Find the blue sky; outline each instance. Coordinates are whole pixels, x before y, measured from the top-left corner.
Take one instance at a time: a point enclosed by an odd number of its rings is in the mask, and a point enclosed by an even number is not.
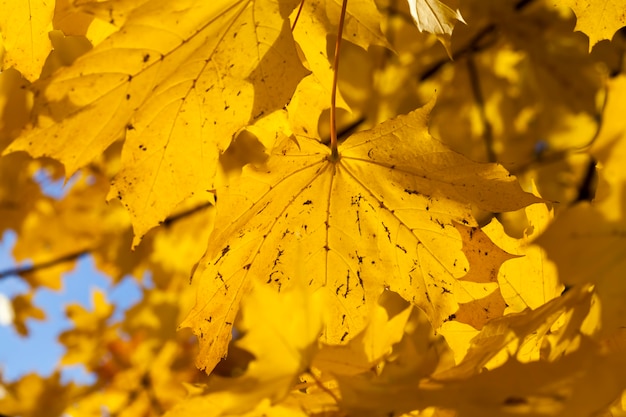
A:
[[[49,375],[54,371],[59,360],[64,352],[64,348],[57,340],[58,334],[64,330],[71,328],[71,322],[65,317],[65,308],[68,304],[79,303],[91,309],[92,292],[98,288],[105,291],[109,300],[117,304],[116,318],[121,318],[125,310],[141,298],[141,290],[135,279],[127,277],[114,288],[106,276],[97,271],[94,267],[92,257],[80,258],[74,271],[64,276],[62,290],[56,291],[40,287],[36,292],[34,304],[45,311],[47,316],[45,321],[30,320],[27,324],[30,334],[27,338],[20,336],[12,326],[0,326],[0,368],[4,379],[10,381],[18,379],[26,373],[34,372],[43,375]],[[6,232],[0,239],[0,270],[8,269],[16,265],[10,253],[16,239],[14,232]],[[7,277],[0,280],[0,293],[10,298],[18,294],[28,292],[28,285],[18,277]],[[63,380],[87,383],[93,380],[93,376],[87,374],[81,366],[62,371]],[[53,182],[41,177],[46,193],[56,197],[62,196],[64,191],[62,182]]]

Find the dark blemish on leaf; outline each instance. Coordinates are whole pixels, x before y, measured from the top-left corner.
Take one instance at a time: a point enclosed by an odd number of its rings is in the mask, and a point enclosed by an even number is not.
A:
[[[419,195],[420,193],[418,191],[409,189],[404,189],[404,192],[410,195]]]
[[[398,244],[394,245],[405,253],[407,253],[407,250],[403,247]]]
[[[454,314],[452,314],[448,316],[447,319],[444,320],[444,322],[447,321],[451,321],[455,319],[456,317],[456,315]]]
[[[373,148],[372,148],[368,150],[367,156],[371,159],[373,159],[372,152],[373,154]]]
[[[312,203],[312,201],[310,200],[305,200],[307,201],[303,202],[303,205],[311,205]]]
[[[346,279],[346,284],[345,293],[343,294],[344,298],[347,298],[349,291],[350,291],[349,286],[350,275],[350,271],[348,269]]]
[[[336,290],[336,294],[338,297],[340,290],[341,292],[341,288],[345,285],[343,284],[342,284],[338,286]]]
[[[146,63],[150,58],[150,54],[145,54],[143,57],[143,62]]]
[[[452,294],[452,292],[446,288],[444,287],[440,288],[442,289],[442,294],[449,293],[447,294]]]
[[[464,225],[468,225],[470,223],[465,219],[463,219],[462,222]]]
[[[324,249],[327,251],[330,251],[330,249],[328,245],[324,245]]]
[[[525,398],[519,397],[509,397],[504,400],[503,404],[506,406],[526,405],[528,402]]]
[[[230,246],[228,244],[227,246],[223,248],[221,252],[220,259],[227,254],[230,250]]]
[[[129,74],[128,77],[127,81],[129,82],[132,81],[133,77],[133,76]]]
[[[148,149],[142,144],[140,144],[139,147],[140,150],[145,151]]]
[[[469,235],[470,241],[473,237],[474,231],[478,228],[474,227],[472,227],[469,232]]]
[[[212,321],[212,316],[208,316],[210,317],[208,319],[204,319],[209,323],[213,322]]]
[[[230,322],[226,321],[225,324],[229,326],[232,326],[232,322]]]
[[[385,222],[381,222],[382,225],[387,235],[389,242],[391,242],[390,234],[390,230],[389,229],[384,223]]]
[[[225,103],[224,108],[224,110],[227,110],[231,107],[226,103]]]
[[[277,251],[277,255],[274,261],[273,266],[275,268],[278,262],[279,263],[280,261],[280,257],[284,254],[284,250],[282,249],[278,249]]]
[[[237,96],[239,96],[241,93],[241,91],[238,91],[236,95]]]
[[[346,316],[347,315],[343,314],[342,317],[341,325],[344,325],[345,320]]]
[[[341,337],[340,341],[343,342],[348,334],[349,334],[348,332],[344,332],[343,336]]]
[[[358,262],[358,264],[362,264],[363,262],[364,257],[363,256],[359,256],[358,252],[356,250],[355,252]]]
[[[255,120],[259,118],[264,115],[264,113],[266,112],[262,111],[261,112],[254,116],[253,119],[255,119]]]
[[[130,94],[126,94],[126,100],[130,100],[131,96]]]
[[[251,266],[251,263],[249,263],[243,266],[244,270],[249,270]]]

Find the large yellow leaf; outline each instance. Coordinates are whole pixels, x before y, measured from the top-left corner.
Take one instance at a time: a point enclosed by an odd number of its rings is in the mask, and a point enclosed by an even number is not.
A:
[[[47,33],[52,30],[52,18],[55,5],[54,0],[1,0],[0,5],[0,31],[5,48],[4,61],[0,67],[3,70],[13,67],[22,73],[25,78],[32,81],[39,78],[44,62],[51,49],[51,44]]]
[[[432,406],[455,410],[458,417],[480,416],[484,415],[510,417],[522,415],[539,416],[585,417],[596,414],[610,404],[621,392],[626,382],[622,373],[615,370],[624,367],[624,358],[622,354],[603,354],[598,347],[587,341],[576,353],[561,357],[553,362],[542,361],[521,363],[512,358],[503,367],[478,373],[469,377],[444,379],[436,377],[430,381],[408,373],[391,378],[384,373],[379,377],[371,373],[361,375],[357,378],[339,380],[343,408],[351,415],[368,416],[395,415]]]
[[[564,0],[554,1],[551,2],[557,6],[566,6],[572,9],[576,15],[577,20],[576,29],[585,33],[589,38],[589,48],[593,47],[598,41],[605,39],[612,39],[613,35],[618,29],[626,24],[626,1],[622,0]]]
[[[274,403],[284,398],[293,387],[299,375],[307,369],[317,348],[317,342],[323,321],[323,301],[320,293],[311,294],[304,281],[279,294],[272,288],[256,281],[251,291],[242,301],[242,320],[237,324],[238,330],[245,335],[234,344],[239,348],[244,349],[253,355],[254,359],[250,361],[244,374],[235,378],[214,377],[208,386],[206,394],[187,400],[167,416],[183,416],[192,413],[206,416],[239,415],[251,410],[263,400],[268,399]]]
[[[604,114],[606,120],[591,151],[599,162],[598,167],[599,181],[595,200],[591,202],[582,202],[564,211],[538,240],[558,267],[560,279],[567,285],[572,286],[592,283],[599,298],[601,314],[601,336],[608,336],[615,332],[620,332],[626,324],[626,306],[623,301],[626,296],[626,284],[623,278],[623,273],[626,266],[626,221],[624,205],[626,178],[623,162],[626,157],[626,124],[622,115],[626,99],[626,77],[619,76],[609,82],[609,92]]]
[[[210,370],[225,353],[241,296],[247,292],[251,279],[259,280],[280,291],[291,285],[292,280],[306,280],[307,285],[328,293],[330,322],[324,332],[324,340],[329,343],[346,342],[365,327],[369,311],[386,287],[425,310],[436,327],[458,309],[457,297],[466,302],[486,295],[483,284],[458,282],[471,269],[462,250],[462,240],[455,226],[476,225],[470,211],[470,203],[492,211],[512,210],[536,201],[536,197],[522,192],[515,179],[498,165],[475,163],[448,149],[428,134],[426,128],[429,109],[425,108],[354,135],[339,147],[339,158],[334,161],[328,148],[316,141],[304,138],[287,138],[277,147],[265,166],[245,169],[238,181],[218,192],[218,210],[215,229],[206,252],[193,277],[198,281],[198,303],[182,325],[191,327],[200,338],[201,350],[197,365]],[[306,271],[306,276],[295,275],[298,270]]]
[[[225,0],[210,2],[195,0],[176,2],[165,0],[151,0],[142,3],[128,15],[123,27],[70,66],[57,72],[52,79],[41,86],[42,112],[34,127],[10,146],[9,151],[25,150],[35,157],[48,156],[63,162],[68,176],[97,157],[113,142],[126,134],[121,171],[114,181],[109,198],[119,198],[130,211],[137,239],[173,211],[180,202],[191,195],[204,195],[213,185],[219,152],[225,150],[235,132],[274,110],[285,106],[300,79],[306,74],[297,55],[287,19],[296,2],[278,2],[271,0]]]

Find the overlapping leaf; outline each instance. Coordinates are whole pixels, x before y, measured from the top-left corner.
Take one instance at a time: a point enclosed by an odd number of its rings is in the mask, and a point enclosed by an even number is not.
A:
[[[411,15],[419,30],[435,34],[443,44],[450,55],[450,39],[454,26],[458,22],[465,23],[458,9],[455,10],[440,0],[408,0]]]
[[[55,3],[51,0],[39,1],[3,0],[0,3],[0,31],[4,44],[5,52],[4,61],[0,67],[3,70],[14,68],[20,71],[24,77],[31,81],[39,78],[44,62],[50,51],[51,47],[48,37],[48,33],[52,28],[52,19]]]
[[[585,33],[589,38],[589,48],[593,47],[597,42],[603,39],[611,39],[613,35],[618,29],[626,24],[626,14],[623,13],[626,8],[626,2],[622,0],[602,0],[598,1],[590,0],[561,0],[551,2],[556,6],[562,6],[570,7],[576,15],[577,20],[576,29]]]
[[[347,341],[363,329],[370,309],[386,287],[425,310],[436,327],[459,308],[457,300],[475,301],[489,294],[483,284],[458,281],[473,267],[466,261],[457,227],[466,228],[475,224],[470,212],[470,203],[494,211],[512,210],[536,201],[536,197],[522,192],[514,178],[498,165],[477,164],[448,149],[426,132],[428,108],[424,108],[353,136],[340,145],[338,161],[333,160],[328,148],[316,141],[303,138],[285,138],[263,167],[245,169],[240,179],[218,193],[218,211],[215,230],[206,253],[194,275],[194,280],[200,280],[197,305],[183,324],[193,328],[201,343],[198,366],[210,370],[224,354],[241,297],[248,289],[251,279],[259,280],[280,291],[296,280],[305,280],[308,286],[328,293],[330,322],[324,332],[324,340],[329,343]],[[471,308],[483,309],[478,300]]]
[[[121,171],[115,180],[109,198],[120,198],[131,214],[137,239],[173,211],[181,201],[193,194],[200,195],[213,187],[219,150],[225,150],[236,131],[273,110],[282,108],[289,100],[298,82],[306,73],[298,58],[286,18],[297,2],[277,2],[269,0],[242,1],[228,0],[208,3],[196,0],[177,2],[153,0],[142,3],[129,14],[123,27],[69,67],[63,69],[43,85],[40,92],[47,115],[40,116],[35,127],[12,144],[8,151],[25,150],[34,156],[48,156],[63,162],[68,176],[91,161],[127,131]]]
[[[207,388],[207,394],[192,398],[171,412],[168,416],[184,416],[191,413],[214,416],[241,414],[251,410],[265,399],[270,399],[272,403],[282,400],[291,390],[299,375],[309,367],[311,360],[317,349],[317,342],[323,321],[323,300],[320,293],[311,294],[303,281],[288,290],[278,293],[268,286],[257,282],[242,303],[242,318],[237,325],[238,330],[245,335],[235,343],[237,348],[244,349],[254,356],[244,374],[235,378],[213,377]]]

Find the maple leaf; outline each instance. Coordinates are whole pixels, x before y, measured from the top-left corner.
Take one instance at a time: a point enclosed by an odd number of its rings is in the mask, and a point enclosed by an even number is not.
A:
[[[15,68],[22,73],[24,77],[31,81],[39,78],[45,60],[52,48],[48,38],[48,33],[52,28],[52,19],[54,8],[54,2],[50,0],[35,2],[26,2],[19,0],[1,0],[0,5],[0,29],[5,51],[1,69]]]
[[[317,340],[322,327],[323,313],[323,301],[320,293],[310,294],[308,288],[302,282],[279,294],[271,288],[260,283],[253,283],[251,291],[242,300],[242,318],[236,326],[244,336],[235,342],[236,347],[247,351],[255,357],[248,365],[244,374],[235,378],[216,377],[210,381],[205,394],[191,399],[172,411],[168,416],[186,415],[190,413],[199,413],[212,416],[241,414],[251,410],[264,399],[269,399],[274,403],[284,398],[291,389],[300,374],[308,367],[317,348]]]
[[[436,35],[446,49],[449,55],[452,56],[450,48],[450,39],[454,26],[457,22],[466,23],[457,8],[456,11],[440,0],[408,0],[411,15],[420,32],[428,32]]]
[[[546,229],[553,216],[553,212],[542,204],[536,204],[525,208],[529,225],[521,239],[516,239],[507,235],[502,225],[495,219],[482,229],[491,239],[496,244],[507,252],[519,256],[503,264],[499,271],[498,279],[510,312],[518,312],[529,308],[534,309],[559,296],[564,286],[560,283],[555,265],[547,259],[547,255],[543,249],[536,245],[531,245],[532,241]]]
[[[609,122],[603,126],[590,152],[599,160],[599,174],[600,180],[594,202],[582,202],[564,211],[538,240],[539,244],[547,250],[549,256],[557,265],[560,277],[564,284],[570,286],[579,286],[592,282],[599,299],[601,314],[601,334],[605,337],[626,325],[626,311],[623,301],[626,291],[622,276],[626,251],[626,220],[624,216],[624,194],[626,179],[622,162],[626,156],[626,125],[621,117],[617,117],[623,107],[626,94],[626,79],[623,75],[611,81],[604,114]]]
[[[313,366],[318,369],[335,374],[348,375],[364,372],[376,367],[391,351],[393,346],[401,340],[412,310],[411,306],[397,294],[390,291],[384,291],[381,296],[377,305],[372,308],[370,317],[366,328],[346,345],[338,345],[324,346],[316,356]]]
[[[424,108],[352,136],[339,147],[340,159],[332,161],[330,149],[316,141],[305,138],[287,138],[275,148],[266,165],[258,168],[246,167],[239,179],[218,193],[219,202],[215,228],[206,253],[193,275],[198,282],[198,303],[181,326],[193,328],[200,341],[199,368],[210,370],[225,353],[239,302],[253,279],[270,284],[278,291],[289,286],[292,280],[303,280],[314,289],[321,288],[329,295],[330,321],[323,334],[327,344],[348,341],[364,328],[370,310],[384,289],[389,288],[424,309],[437,327],[458,309],[457,296],[466,301],[487,295],[480,289],[480,296],[459,280],[473,267],[467,263],[455,222],[475,226],[470,210],[470,203],[492,211],[513,210],[538,200],[522,191],[514,179],[501,166],[475,163],[448,149],[428,134],[426,128],[429,108]],[[307,271],[306,276],[298,276],[296,271]]]
[[[286,18],[296,4],[292,1],[279,3],[271,0],[205,2],[197,0],[182,4],[161,0],[151,0],[138,5],[129,15],[121,28],[69,67],[60,70],[39,88],[43,109],[34,128],[12,143],[7,152],[25,150],[35,157],[50,156],[64,164],[67,177],[93,160],[117,139],[126,134],[121,171],[113,182],[109,198],[119,198],[130,211],[136,236],[135,245],[145,232],[163,220],[185,199],[195,194],[202,195],[213,188],[219,153],[227,148],[233,133],[261,117],[285,106],[300,79],[307,73],[300,63]]]
[[[576,15],[576,29],[585,33],[589,38],[589,50],[599,41],[605,39],[611,39],[616,31],[621,27],[626,25],[626,15],[624,11],[626,8],[626,1],[622,0],[602,0],[598,1],[586,0],[561,0],[551,2],[554,6],[561,7],[568,7],[572,9]]]

